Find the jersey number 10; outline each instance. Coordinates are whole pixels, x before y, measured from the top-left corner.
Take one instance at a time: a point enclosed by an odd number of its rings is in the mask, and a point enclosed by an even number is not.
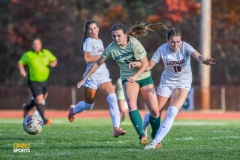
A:
[[[173,66],[173,67],[176,73],[177,72],[181,72],[182,69],[181,66]]]

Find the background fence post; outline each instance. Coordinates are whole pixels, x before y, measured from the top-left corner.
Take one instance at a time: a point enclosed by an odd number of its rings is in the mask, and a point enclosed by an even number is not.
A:
[[[76,102],[76,87],[71,87],[71,92],[72,104],[74,104],[75,106]]]
[[[226,111],[225,104],[225,87],[221,87],[221,108],[224,113]]]

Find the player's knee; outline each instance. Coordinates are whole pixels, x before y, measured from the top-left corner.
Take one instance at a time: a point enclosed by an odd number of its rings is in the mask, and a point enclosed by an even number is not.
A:
[[[159,118],[159,111],[158,110],[156,111],[151,111],[150,113],[151,117],[157,118],[158,116]]]
[[[178,109],[174,106],[170,106],[167,111],[167,116],[170,118],[175,118],[178,112]]]
[[[111,93],[113,94],[109,94],[107,97],[107,100],[109,104],[114,103],[118,104],[117,103],[117,98],[115,93]]]
[[[136,103],[136,102],[131,101],[127,101],[128,107],[130,112],[131,111],[138,109]]]
[[[45,105],[45,99],[41,98],[37,98],[34,100],[35,104],[38,104]]]

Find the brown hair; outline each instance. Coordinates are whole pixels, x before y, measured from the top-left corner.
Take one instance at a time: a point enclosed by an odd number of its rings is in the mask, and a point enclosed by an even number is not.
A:
[[[144,22],[139,22],[141,23],[136,23],[136,24],[132,26],[131,26],[128,30],[126,26],[120,23],[119,24],[115,24],[111,29],[111,31],[122,30],[124,34],[128,33],[127,34],[136,38],[139,38],[144,37],[148,35],[148,31],[153,31],[153,29],[152,28],[156,26],[160,26],[167,32],[166,34],[166,38],[169,40],[171,36],[180,36],[182,39],[182,34],[180,30],[176,28],[172,28],[170,29],[165,25],[162,23],[160,23],[148,24]]]
[[[87,38],[87,34],[89,26],[90,25],[94,23],[98,26],[96,21],[92,20],[88,20],[84,25],[84,38],[82,43],[81,50],[83,50],[83,44],[86,38]]]
[[[139,38],[144,37],[148,35],[148,31],[153,31],[153,29],[152,28],[159,25],[160,26],[165,29],[168,30],[168,29],[164,24],[160,23],[149,24],[142,21],[143,22],[137,23],[134,25],[129,27],[129,29],[124,25],[120,23],[119,24],[115,24],[112,28],[111,31],[122,30],[124,34],[128,33],[127,34],[136,38]]]
[[[172,28],[168,30],[167,29],[166,37],[168,41],[170,38],[170,37],[175,36],[180,36],[182,40],[182,34],[180,29],[176,28]]]

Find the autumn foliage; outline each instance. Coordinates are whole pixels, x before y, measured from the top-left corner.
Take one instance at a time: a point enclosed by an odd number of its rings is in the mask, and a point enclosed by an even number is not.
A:
[[[198,50],[199,42],[200,14],[201,0],[166,0],[162,1],[156,0],[149,0],[141,1],[127,0],[119,1],[115,0],[93,1],[71,0],[64,1],[56,0],[46,0],[42,1],[30,0],[25,1],[17,0],[5,0],[0,2],[0,74],[1,72],[0,81],[1,86],[17,86],[26,85],[26,80],[19,75],[17,67],[17,61],[24,52],[30,49],[30,42],[33,37],[38,36],[42,38],[44,47],[50,50],[57,56],[59,63],[57,67],[52,70],[49,85],[65,86],[74,85],[82,76],[86,66],[81,53],[80,48],[83,37],[83,24],[89,19],[93,19],[97,21],[100,27],[100,38],[103,40],[105,48],[111,41],[110,27],[115,23],[134,24],[135,22],[144,21],[150,23],[161,22],[165,24],[169,27],[177,27],[181,29],[183,33],[183,40],[190,43],[194,48]],[[240,76],[239,72],[240,64],[240,56],[239,52],[240,48],[239,42],[240,32],[240,9],[239,0],[212,0],[212,28],[211,32],[212,42],[212,56],[218,63],[211,68],[211,85],[240,85]],[[149,34],[149,36],[141,39],[140,40],[146,49],[150,58],[155,51],[161,44],[165,43],[165,33],[162,29],[157,27],[154,32]],[[110,59],[107,63],[113,82],[119,77],[119,71],[118,66]],[[192,59],[193,81],[193,85],[199,85],[198,63]],[[163,67],[161,64],[154,68],[153,72],[158,74],[153,74],[153,78],[157,85]]]

